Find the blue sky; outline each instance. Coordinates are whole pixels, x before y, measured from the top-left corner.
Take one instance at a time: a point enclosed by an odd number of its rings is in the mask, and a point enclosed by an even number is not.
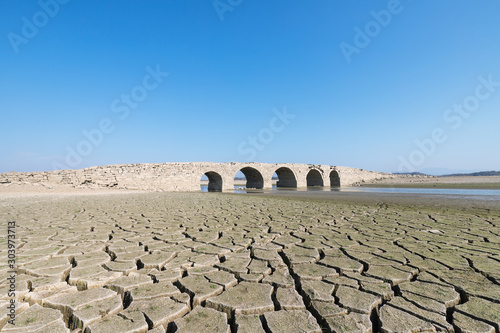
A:
[[[495,0],[475,1],[429,0],[351,1],[245,0],[189,1],[95,1],[63,0],[19,1],[7,0],[0,3],[1,41],[0,111],[3,126],[0,135],[0,172],[51,170],[58,168],[80,168],[98,165],[130,163],[205,161],[221,162],[240,161],[309,163],[348,166],[380,171],[428,171],[436,173],[450,171],[500,170],[500,26],[498,22],[500,3]]]

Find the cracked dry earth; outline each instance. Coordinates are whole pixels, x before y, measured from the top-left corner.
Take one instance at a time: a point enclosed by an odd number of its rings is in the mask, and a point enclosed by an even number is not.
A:
[[[5,226],[7,221],[16,221],[18,271],[16,281],[17,313],[15,326],[7,323],[8,283],[3,279],[0,286],[0,328],[5,332],[304,332],[500,332],[500,212],[496,210],[418,208],[370,204],[210,193],[139,193],[92,196],[81,195],[5,198],[0,200],[0,217]],[[7,258],[5,237],[0,240],[2,257]],[[8,269],[5,264],[0,264],[4,277]]]

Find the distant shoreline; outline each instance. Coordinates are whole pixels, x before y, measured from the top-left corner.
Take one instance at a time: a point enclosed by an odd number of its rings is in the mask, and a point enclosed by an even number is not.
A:
[[[458,183],[454,184],[438,183],[406,183],[404,184],[362,184],[358,186],[360,187],[383,188],[417,188],[454,189],[481,189],[485,190],[489,189],[494,190],[500,190],[500,184],[478,183]]]
[[[389,179],[376,180],[357,184],[358,186],[363,187],[397,188],[428,188],[451,189],[489,189],[496,190],[500,189],[500,176],[457,176],[435,177],[420,177],[416,176],[414,177],[401,177]]]

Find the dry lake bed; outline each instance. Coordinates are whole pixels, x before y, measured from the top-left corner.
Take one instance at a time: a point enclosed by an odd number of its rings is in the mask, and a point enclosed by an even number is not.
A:
[[[500,332],[500,206],[498,201],[478,202],[437,197],[395,196],[368,194],[294,195],[211,193],[159,193],[86,191],[82,193],[0,193],[1,245],[0,326],[2,332],[284,332]]]

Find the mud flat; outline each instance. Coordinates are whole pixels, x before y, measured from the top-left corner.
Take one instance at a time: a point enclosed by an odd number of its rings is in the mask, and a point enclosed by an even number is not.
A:
[[[98,192],[87,191],[73,193],[13,192],[0,194],[0,218],[3,224],[0,271],[7,277],[7,222],[15,222],[17,269],[15,280],[16,326],[7,323],[10,283],[2,277],[0,300],[0,329],[6,332],[352,332],[410,332],[427,331],[500,332],[500,209],[498,202],[462,204],[442,198],[428,200],[371,195],[339,194],[335,196],[295,194],[164,193]]]
[[[373,187],[416,188],[432,188],[455,189],[500,189],[500,176],[455,176],[443,177],[421,176],[407,176],[405,177],[398,177],[387,179],[383,179],[360,183],[359,186]]]

